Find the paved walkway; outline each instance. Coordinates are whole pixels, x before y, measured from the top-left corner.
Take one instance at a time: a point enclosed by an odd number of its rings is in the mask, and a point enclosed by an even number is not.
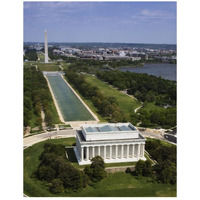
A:
[[[63,64],[62,62],[60,66],[59,64],[59,68],[62,70],[64,70],[62,66]]]
[[[42,122],[42,128],[45,132],[46,128],[45,117],[45,114],[43,110],[41,110],[41,114]]]
[[[135,107],[134,113],[137,113],[139,109],[141,109],[143,105],[143,102],[141,102],[142,105],[136,108]],[[138,114],[139,114],[139,113],[138,112]]]

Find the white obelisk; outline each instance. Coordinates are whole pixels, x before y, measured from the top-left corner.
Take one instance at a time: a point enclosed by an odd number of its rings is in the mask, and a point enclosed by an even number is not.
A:
[[[48,63],[48,49],[47,36],[47,31],[45,28],[45,63]]]

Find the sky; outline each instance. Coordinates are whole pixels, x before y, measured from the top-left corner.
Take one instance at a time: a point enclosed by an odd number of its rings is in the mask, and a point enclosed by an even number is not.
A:
[[[176,2],[98,2],[58,2],[50,2],[24,2],[24,42],[44,42],[44,30],[47,29],[48,38],[48,42],[102,42],[135,43],[173,44],[176,44]]]

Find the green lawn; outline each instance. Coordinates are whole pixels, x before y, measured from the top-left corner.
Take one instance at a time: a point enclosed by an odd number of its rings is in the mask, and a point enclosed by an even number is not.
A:
[[[37,56],[38,56],[40,62],[44,62],[45,58],[45,55],[41,52],[37,52]]]
[[[147,102],[149,103],[145,103],[141,109],[142,110],[143,109],[147,111],[155,110],[162,111],[164,108],[165,110],[165,108],[155,105],[155,102]],[[139,109],[138,113],[140,111]]]
[[[95,77],[90,75],[85,75],[86,79],[86,81],[99,88],[101,91],[105,96],[106,97],[114,97],[116,98],[118,103],[121,110],[128,114],[131,114],[131,112],[134,112],[134,109],[142,105],[141,104],[139,101],[137,101],[130,97],[118,90],[109,85]]]
[[[38,70],[45,71],[56,71],[60,70],[59,66],[57,65],[55,64],[57,63],[36,63],[34,64],[38,66]]]
[[[66,69],[68,69],[70,64],[68,63],[62,62],[62,63],[61,67],[65,70]]]
[[[56,62],[54,63],[41,63],[41,61],[39,62],[35,62],[31,61],[33,62],[24,62],[24,66],[26,67],[30,67],[31,65],[35,66],[35,64],[38,68],[38,70],[45,71],[59,71],[60,69]]]
[[[38,157],[42,153],[43,149],[43,145],[46,141],[43,141],[32,146],[24,150],[24,193],[29,196],[40,197],[52,197],[56,196],[68,197],[176,197],[176,185],[170,185],[158,183],[147,182],[145,178],[138,180],[132,175],[121,172],[110,174],[98,184],[95,185],[95,187],[88,186],[80,192],[76,193],[74,192],[68,193],[52,194],[48,191],[48,187],[45,183],[38,180],[34,178],[30,178],[34,171],[36,170],[39,163]],[[62,144],[66,146],[71,146],[75,142],[75,138],[66,138],[64,139],[60,139],[49,140],[47,141],[55,144]]]

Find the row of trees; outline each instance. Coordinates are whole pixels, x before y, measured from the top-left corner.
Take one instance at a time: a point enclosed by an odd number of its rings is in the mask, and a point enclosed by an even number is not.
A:
[[[51,193],[60,193],[66,191],[73,191],[77,192],[85,188],[88,184],[92,185],[92,184],[100,181],[106,177],[104,162],[102,158],[98,156],[93,158],[91,166],[87,166],[82,172],[76,168],[66,159],[64,146],[60,145],[57,145],[49,143],[44,143],[44,150],[39,158],[40,164],[36,172],[31,176],[39,179],[39,180],[47,182]]]
[[[109,120],[113,122],[125,122],[128,120],[128,116],[123,112],[120,109],[118,105],[117,101],[115,97],[106,98],[102,93],[97,87],[93,86],[85,80],[84,75],[76,73],[70,70],[66,70],[65,72],[69,82],[73,84],[83,96],[91,100],[96,108],[98,109],[99,113],[100,114],[104,116],[108,117]]]
[[[51,126],[54,122],[56,120],[54,120],[52,108],[53,100],[50,93],[47,83],[41,71],[37,71],[34,65],[30,67],[25,67],[24,70],[24,127],[30,126],[32,127],[37,126],[41,126],[42,119],[41,118],[41,109],[44,109],[45,115],[45,120],[47,124],[47,125]]]
[[[148,140],[146,143],[146,149],[152,157],[153,159],[157,161],[157,165],[152,166],[150,161],[149,160],[145,161],[139,160],[136,165],[134,174],[137,176],[143,176],[148,177],[152,181],[156,181],[168,184],[176,184],[177,175],[176,174],[176,146],[170,146],[162,145],[160,141],[158,140]]]

